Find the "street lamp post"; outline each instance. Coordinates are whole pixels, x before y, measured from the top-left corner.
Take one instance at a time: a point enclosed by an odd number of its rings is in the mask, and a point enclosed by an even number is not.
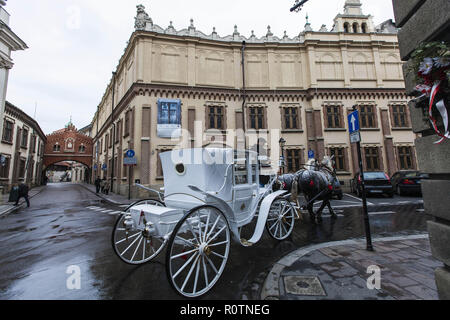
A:
[[[285,172],[285,164],[284,153],[284,149],[286,142],[286,140],[285,139],[281,137],[279,141],[279,142],[281,149],[280,161],[280,165],[282,169],[282,174],[286,173]]]
[[[116,133],[116,129],[114,121],[115,95],[116,76],[116,72],[113,72],[113,77],[112,98],[112,103],[111,118],[112,130],[113,128],[112,137],[112,148],[111,169],[110,167],[111,175],[111,180],[110,191],[114,193],[114,177],[115,171],[114,173],[115,163],[115,158],[114,160],[115,154],[115,147]]]

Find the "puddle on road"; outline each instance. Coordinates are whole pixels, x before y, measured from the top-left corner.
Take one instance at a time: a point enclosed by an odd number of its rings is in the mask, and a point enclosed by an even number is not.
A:
[[[69,289],[67,285],[68,281],[70,285],[70,278],[75,273],[68,273],[68,268],[71,264],[68,262],[57,264],[36,264],[9,287],[5,291],[5,296],[0,295],[1,299],[28,300],[51,300],[55,299],[64,300],[77,300],[81,299],[86,300],[92,300],[101,298],[98,291],[93,284],[95,281],[86,262],[73,264],[80,268],[80,279],[81,287],[79,290],[75,289]]]

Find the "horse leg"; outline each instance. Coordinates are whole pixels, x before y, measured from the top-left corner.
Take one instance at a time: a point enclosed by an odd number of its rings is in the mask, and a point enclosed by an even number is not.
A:
[[[309,213],[310,219],[313,224],[316,224],[316,216],[313,210],[314,201],[313,200],[310,204],[307,198],[308,204],[307,208]]]
[[[331,204],[329,200],[327,200],[327,206],[331,215],[332,220],[333,219],[337,219],[338,218],[336,214],[332,208]]]
[[[300,210],[300,205],[298,199],[298,184],[295,178],[293,184],[292,182],[291,195],[291,201],[295,203],[297,208],[295,209],[296,215],[296,219],[301,220],[302,220],[302,216]]]
[[[321,224],[323,220],[322,218],[322,214],[323,210],[327,204],[324,200],[321,206],[317,212],[316,214],[316,218],[317,224]]]

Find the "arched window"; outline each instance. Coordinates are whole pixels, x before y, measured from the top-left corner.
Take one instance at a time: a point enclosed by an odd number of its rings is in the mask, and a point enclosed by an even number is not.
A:
[[[79,153],[85,153],[86,149],[86,148],[82,143],[79,147]]]
[[[354,22],[356,23],[353,23],[352,29],[353,27],[353,33],[358,33],[358,26],[359,28],[358,23]]]
[[[349,23],[345,22],[347,23],[344,23],[344,31],[345,33],[349,33]]]
[[[61,148],[58,142],[54,145],[53,151],[56,152],[60,152],[60,148]]]
[[[362,33],[367,33],[367,24],[365,23],[363,23],[361,27],[362,31]]]

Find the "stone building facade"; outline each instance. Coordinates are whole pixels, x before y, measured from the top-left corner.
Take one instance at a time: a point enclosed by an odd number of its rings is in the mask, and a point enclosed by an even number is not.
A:
[[[433,256],[443,263],[442,267],[437,269],[435,273],[438,291],[441,299],[450,300],[450,193],[450,140],[446,140],[441,144],[434,144],[439,138],[432,129],[430,120],[423,109],[428,109],[429,101],[411,101],[409,105],[414,132],[421,136],[415,140],[419,165],[431,178],[422,182],[422,188],[426,213],[433,216],[433,220],[428,222],[428,228]],[[399,34],[400,51],[403,61],[409,61],[414,50],[423,42],[434,41],[444,41],[450,44],[450,2],[446,0],[393,0],[394,10],[398,26],[402,28]],[[416,86],[415,75],[408,71],[409,62],[405,66],[406,91],[412,95]],[[439,126],[444,133],[442,121]],[[447,96],[447,111],[450,112],[448,102]]]
[[[10,54],[14,51],[23,50],[28,48],[25,42],[16,35],[9,26],[10,14],[5,10],[6,2],[2,0],[0,3],[0,119],[3,119],[3,115],[5,110],[6,96],[9,76],[9,72],[13,67],[14,64]],[[0,122],[0,132],[3,132],[3,123]]]
[[[355,104],[362,114],[362,142],[366,170],[380,170],[391,174],[400,169],[417,169],[414,142],[416,135],[412,132],[405,90],[396,29],[389,21],[378,27],[374,26],[370,15],[363,15],[360,0],[347,0],[343,14],[338,14],[330,31],[324,26],[318,31],[313,31],[310,24],[306,24],[304,30],[292,38],[285,34],[281,38],[273,35],[269,26],[265,36],[257,37],[253,34],[248,38],[241,35],[236,25],[232,35],[222,37],[214,30],[208,35],[196,29],[192,19],[188,29],[176,30],[171,23],[165,30],[154,23],[143,6],[138,6],[135,29],[123,54],[93,118],[91,132],[95,143],[94,164],[105,176],[114,177],[114,191],[127,194],[128,179],[152,186],[162,185],[162,171],[158,156],[161,152],[182,146],[196,147],[220,141],[233,148],[242,141],[232,133],[245,125],[245,131],[258,134],[257,138],[247,138],[246,147],[267,154],[272,160],[264,165],[276,171],[281,150],[278,142],[281,136],[287,141],[283,150],[288,171],[296,171],[307,159],[308,151],[313,150],[317,159],[329,154],[335,154],[339,178],[347,185],[358,169],[356,150],[349,140],[347,117]],[[124,154],[129,149],[135,150],[139,164],[129,172],[123,165]],[[180,128],[189,133],[191,138],[179,140],[166,138],[167,127]]]
[[[43,156],[46,139],[45,135],[36,121],[21,110],[7,101],[3,121],[3,128],[2,137],[0,145],[0,184],[3,188],[3,192],[8,192],[13,184],[23,182],[31,186],[35,186],[40,185],[42,181],[43,161]]]

